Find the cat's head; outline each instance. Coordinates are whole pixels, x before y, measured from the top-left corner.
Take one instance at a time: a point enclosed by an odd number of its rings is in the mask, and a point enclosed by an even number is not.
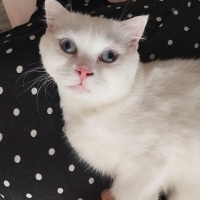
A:
[[[147,22],[147,16],[140,16],[122,22],[109,19],[94,17],[77,13],[71,13],[54,0],[46,0],[45,6],[47,22],[48,27],[45,34],[42,38],[40,44],[40,51],[44,67],[51,77],[54,79],[58,86],[60,95],[64,95],[69,99],[81,102],[84,104],[95,106],[109,104],[122,98],[130,91],[133,84],[135,75],[138,67],[139,57],[137,52],[138,42],[141,38]]]

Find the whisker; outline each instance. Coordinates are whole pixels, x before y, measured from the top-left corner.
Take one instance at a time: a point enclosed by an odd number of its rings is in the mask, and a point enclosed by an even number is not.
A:
[[[21,75],[17,80],[15,86],[15,88],[18,88],[22,86],[17,87],[18,84],[21,79],[23,78],[23,84],[23,85],[27,85],[25,83],[24,84],[25,80],[29,74],[33,72],[40,73],[45,73],[47,72],[43,69],[44,70],[40,70],[40,68],[33,68],[35,69],[31,69]]]
[[[119,21],[121,21],[121,20],[124,15],[124,13],[128,12],[126,11],[127,7],[129,4],[129,2],[132,0],[128,0],[124,9],[120,17],[119,16]]]
[[[47,76],[47,74],[46,74],[42,76],[37,78],[38,79],[34,82],[26,89],[22,92],[18,94],[20,95],[24,94],[26,92],[35,85],[37,84],[35,83],[38,83],[39,81],[39,83],[45,80]]]

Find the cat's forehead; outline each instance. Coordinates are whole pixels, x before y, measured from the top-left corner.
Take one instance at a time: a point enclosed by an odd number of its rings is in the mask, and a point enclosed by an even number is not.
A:
[[[60,26],[58,26],[57,35],[59,38],[68,38],[74,40],[77,44],[78,46],[86,48],[93,48],[97,50],[99,49],[100,50],[107,47],[111,46],[113,48],[122,48],[122,49],[127,45],[128,41],[125,30],[123,28],[120,22],[112,20],[99,18],[100,17],[91,17],[87,15],[83,15],[78,13],[70,13],[69,15],[64,18],[61,19]]]

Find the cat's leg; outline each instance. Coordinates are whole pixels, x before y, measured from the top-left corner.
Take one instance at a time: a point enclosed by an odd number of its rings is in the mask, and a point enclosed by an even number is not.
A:
[[[175,165],[174,165],[173,169],[170,170],[171,172],[169,176],[168,183],[172,186],[171,192],[170,189],[168,200],[200,200],[200,161],[199,156],[197,157],[193,156],[193,158],[188,158],[182,161]]]
[[[200,200],[200,179],[197,181],[195,181],[196,178],[194,177],[194,181],[190,180],[184,178],[184,175],[183,178],[177,181],[176,180],[176,184],[173,188],[169,193],[168,198],[168,200]]]
[[[173,192],[172,194],[171,192],[171,196],[170,194],[167,200],[199,200],[200,198],[200,188],[197,188],[197,186],[192,184],[193,185],[189,185],[181,189],[179,188],[175,188]]]
[[[140,176],[138,173],[137,176],[129,174],[129,176],[124,176],[124,175],[116,177],[112,189],[111,187],[111,192],[112,194],[115,198],[115,200],[158,200],[159,198],[159,194],[162,189],[161,184],[162,186],[163,179],[162,174],[160,177],[160,173],[158,174],[150,174],[144,173]]]

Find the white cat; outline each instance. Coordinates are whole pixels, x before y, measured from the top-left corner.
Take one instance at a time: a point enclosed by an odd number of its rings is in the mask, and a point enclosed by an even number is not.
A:
[[[148,16],[140,16],[122,22],[84,15],[76,13],[70,13],[57,2],[53,0],[46,0],[45,6],[48,26],[45,35],[41,38],[40,50],[44,66],[49,75],[54,79],[58,86],[64,118],[66,125],[66,134],[71,144],[81,157],[94,168],[107,175],[113,176],[114,182],[111,191],[116,200],[157,200],[159,191],[163,189],[168,196],[168,200],[200,200],[200,62],[192,60],[159,61],[143,64],[139,60],[139,56],[137,51],[139,38],[141,38],[148,19]]]

